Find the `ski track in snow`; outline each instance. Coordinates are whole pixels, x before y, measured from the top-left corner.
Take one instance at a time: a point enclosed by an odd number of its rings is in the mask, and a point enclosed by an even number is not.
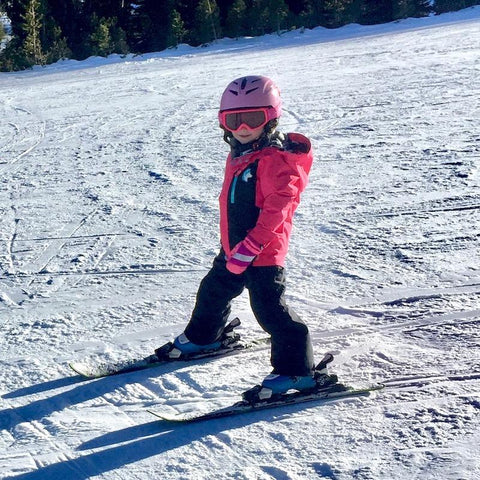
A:
[[[480,333],[480,177],[479,173],[480,7],[451,14],[372,27],[350,26],[336,30],[318,29],[259,39],[225,40],[205,49],[188,48],[140,57],[90,59],[0,76],[0,332],[1,391],[0,477],[20,479],[212,479],[259,480],[310,479],[422,479],[473,480],[480,478]],[[172,413],[207,410],[227,405],[270,371],[266,347],[189,366],[170,366],[85,382],[69,370],[66,362],[92,356],[110,360],[145,355],[181,331],[193,305],[196,289],[218,248],[217,203],[226,148],[217,129],[216,111],[221,91],[233,77],[256,72],[272,76],[282,87],[285,104],[282,130],[303,132],[312,139],[316,154],[311,180],[298,211],[288,262],[289,302],[309,324],[318,359],[328,350],[337,355],[332,369],[347,383],[386,381],[386,389],[368,397],[297,406],[200,424],[174,427],[155,421],[147,407]],[[234,304],[244,337],[263,336],[250,311],[246,294]]]

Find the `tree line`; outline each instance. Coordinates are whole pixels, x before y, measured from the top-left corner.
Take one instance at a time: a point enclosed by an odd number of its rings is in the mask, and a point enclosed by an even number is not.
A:
[[[312,28],[318,26],[333,28],[351,23],[370,24],[384,23],[407,17],[420,17],[468,7],[480,3],[472,0],[358,0],[111,0],[0,0],[0,12],[5,12],[11,21],[11,39],[0,53],[0,71],[20,70],[36,65],[43,65],[67,58],[81,60],[93,55],[106,56],[110,54],[145,53],[176,47],[181,43],[187,43],[193,46],[203,45],[222,37],[256,36],[298,28]],[[0,41],[5,35],[5,30],[0,23]]]

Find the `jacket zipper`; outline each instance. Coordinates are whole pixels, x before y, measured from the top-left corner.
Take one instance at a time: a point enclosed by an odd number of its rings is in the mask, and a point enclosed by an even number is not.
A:
[[[231,185],[230,196],[230,202],[231,204],[235,203],[235,191],[238,179],[238,175],[234,177]]]

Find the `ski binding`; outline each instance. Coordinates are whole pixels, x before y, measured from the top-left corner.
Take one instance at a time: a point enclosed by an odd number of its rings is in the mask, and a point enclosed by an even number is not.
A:
[[[186,362],[231,355],[235,354],[247,349],[267,344],[270,341],[268,337],[247,341],[240,340],[240,335],[233,330],[240,325],[240,320],[235,317],[225,328],[222,337],[222,345],[220,349],[189,355],[182,355],[174,346],[172,342],[168,342],[164,345],[155,350],[155,353],[139,359],[131,359],[114,363],[103,361],[93,358],[78,362],[70,362],[69,367],[78,374],[87,379],[92,379],[138,371],[163,365],[174,362]]]

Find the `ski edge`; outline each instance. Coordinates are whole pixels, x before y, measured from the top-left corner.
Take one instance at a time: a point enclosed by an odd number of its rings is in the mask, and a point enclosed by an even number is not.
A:
[[[210,420],[217,419],[265,410],[285,407],[295,405],[315,402],[320,403],[326,402],[330,400],[368,395],[373,392],[381,390],[385,388],[385,384],[379,383],[361,387],[349,387],[345,390],[339,391],[324,392],[319,395],[309,395],[288,400],[268,403],[263,403],[256,405],[243,405],[241,402],[216,410],[197,415],[181,414],[171,414],[159,412],[153,409],[147,409],[147,412],[153,415],[162,422],[179,424],[186,423],[193,423]]]

